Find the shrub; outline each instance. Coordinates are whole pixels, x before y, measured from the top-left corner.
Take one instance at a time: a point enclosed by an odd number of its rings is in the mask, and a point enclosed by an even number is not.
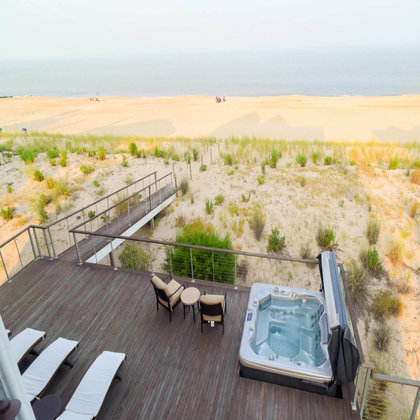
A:
[[[220,205],[224,202],[224,198],[223,194],[219,194],[214,198],[215,202],[216,205]]]
[[[178,154],[175,153],[171,155],[173,156],[171,157],[173,161],[175,161],[179,162],[180,160],[180,158]]]
[[[42,172],[39,170],[35,170],[33,176],[34,174],[35,181],[36,179],[39,183],[40,182],[44,180],[44,176]]]
[[[269,154],[268,161],[271,168],[276,168],[278,161],[282,156],[282,152],[274,148],[273,148],[271,152]]]
[[[139,247],[134,244],[126,244],[123,250],[118,258],[122,267],[127,269],[140,270],[149,270],[149,257],[146,251]]]
[[[338,245],[333,227],[329,226],[318,225],[318,229],[316,235],[316,239],[318,246],[319,246],[324,250],[331,250],[337,247]]]
[[[395,239],[391,239],[388,252],[388,256],[391,261],[394,265],[398,265],[401,264],[403,256],[404,248],[403,243],[400,241]]]
[[[129,165],[127,158],[124,154],[122,157],[123,157],[121,164],[122,167],[128,167]]]
[[[409,212],[411,218],[415,218],[420,212],[420,202],[416,201],[416,202],[411,203],[410,207]]]
[[[326,156],[324,160],[324,165],[328,165],[327,166],[332,164],[333,162],[333,158],[330,156]]]
[[[208,215],[209,213],[209,215],[213,213],[214,205],[212,200],[206,200],[205,205],[205,210]]]
[[[190,164],[192,159],[191,154],[189,152],[185,152],[184,154],[184,158],[188,164]]]
[[[251,197],[251,193],[249,192],[248,191],[248,195],[245,195],[243,192],[241,195],[242,202],[249,202]]]
[[[7,221],[13,219],[14,213],[14,209],[10,207],[5,207],[7,208],[0,208],[0,214],[3,219]]]
[[[392,337],[392,330],[389,325],[385,324],[387,323],[383,323],[376,327],[373,332],[375,345],[378,350],[382,351],[386,351],[388,347],[390,341]]]
[[[48,200],[46,196],[42,194],[41,194],[40,198],[34,203],[34,209],[37,214],[38,218],[40,224],[43,224],[47,222],[48,218],[48,214],[45,208],[46,205]]]
[[[235,279],[235,258],[233,254],[193,249],[191,253],[194,276],[194,278],[206,280],[233,284]],[[177,235],[176,242],[186,244],[190,244],[223,249],[232,249],[231,241],[228,235],[223,238],[219,237],[211,226],[205,226],[199,219],[193,223],[184,226],[181,234]],[[166,247],[166,257],[162,268],[167,272],[171,272],[171,266],[173,274],[185,277],[192,277],[190,255],[190,249],[178,247]]]
[[[193,156],[193,160],[196,161],[198,160],[199,154],[197,149],[195,148],[192,149]]]
[[[202,172],[207,170],[207,166],[204,164],[203,163],[200,167],[200,171]]]
[[[94,171],[94,167],[89,165],[85,165],[83,163],[80,167],[81,172],[85,175],[92,173]]]
[[[233,164],[233,159],[234,161],[232,154],[229,153],[225,155],[224,159],[224,163],[225,165],[229,165],[232,166]]]
[[[269,234],[268,241],[267,252],[277,253],[281,253],[286,246],[286,240],[285,235],[281,236],[277,227],[276,227],[271,230],[270,236]]]
[[[374,217],[370,217],[367,224],[367,228],[366,235],[370,245],[376,244],[377,242],[380,230],[380,221]]]
[[[58,151],[57,146],[54,146],[54,147],[48,150],[47,149],[47,153],[48,159],[57,159],[60,154],[59,149]]]
[[[395,158],[391,158],[389,162],[388,169],[391,170],[397,169],[399,166],[399,162],[400,164],[398,157],[393,157]]]
[[[100,146],[97,150],[97,155],[99,160],[105,160],[106,158],[107,151],[106,150],[103,146]]]
[[[183,177],[181,181],[181,190],[183,195],[187,194],[189,190],[190,186],[189,185],[189,181],[187,177]]]
[[[311,153],[311,159],[314,165],[315,164],[318,162],[318,161],[320,157],[320,153],[316,151]]]
[[[413,170],[410,175],[410,182],[416,184],[416,185],[420,185],[420,168],[417,168]]]
[[[391,316],[397,316],[401,313],[402,309],[402,302],[388,290],[377,293],[371,305],[372,314],[375,319],[376,320],[381,322],[387,318]]]
[[[306,156],[302,154],[298,154],[297,158],[296,156],[296,161],[301,167],[305,167],[307,163],[307,158]]]
[[[360,258],[362,262],[368,271],[376,275],[380,274],[383,270],[382,266],[377,249],[373,247],[374,248],[369,248],[361,253]]]
[[[22,148],[18,150],[18,153],[20,157],[25,163],[25,164],[29,164],[34,162],[36,158],[38,153],[35,150],[31,149],[26,149]]]
[[[265,217],[262,212],[261,208],[259,206],[255,206],[252,212],[251,218],[249,222],[250,227],[254,233],[255,238],[260,241],[265,225]]]
[[[129,151],[131,156],[137,156],[138,149],[136,143],[132,142],[133,143],[130,143],[129,147]]]
[[[259,175],[257,178],[259,186],[260,185],[261,185],[265,183],[265,177],[263,175]]]
[[[366,281],[366,277],[364,269],[359,265],[358,265],[356,261],[351,261],[346,270],[346,274],[349,292],[352,299],[355,303],[359,300],[363,298],[365,294],[367,285]]]

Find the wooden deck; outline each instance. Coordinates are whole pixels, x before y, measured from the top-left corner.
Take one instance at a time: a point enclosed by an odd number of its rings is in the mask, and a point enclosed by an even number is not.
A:
[[[42,349],[59,336],[80,341],[80,348],[71,358],[74,368],[63,366],[46,389],[46,394],[55,393],[61,397],[63,409],[87,368],[103,350],[126,352],[127,359],[121,370],[122,381],[114,381],[102,407],[98,419],[243,419],[337,419],[344,420],[359,418],[351,409],[349,401],[332,398],[271,384],[241,378],[238,373],[238,353],[248,295],[248,290],[234,290],[221,285],[197,284],[201,291],[216,292],[227,291],[228,312],[226,318],[226,331],[223,337],[220,327],[206,328],[202,336],[199,322],[194,324],[191,312],[183,319],[182,303],[176,308],[171,324],[166,310],[156,311],[156,301],[147,273],[134,273],[86,264],[81,266],[62,260],[49,261],[41,260],[32,263],[14,277],[11,283],[0,287],[0,310],[6,326],[15,334],[27,327],[45,330],[48,338],[37,348]]]

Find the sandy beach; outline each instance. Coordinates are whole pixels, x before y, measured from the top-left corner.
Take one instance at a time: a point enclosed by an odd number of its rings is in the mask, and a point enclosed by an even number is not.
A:
[[[23,127],[31,131],[45,131],[50,133],[77,134],[101,134],[175,137],[180,136],[192,137],[213,136],[220,138],[232,136],[244,136],[291,140],[329,140],[397,142],[411,142],[420,141],[420,95],[408,95],[381,97],[318,97],[293,95],[280,97],[228,97],[226,103],[216,103],[215,98],[206,96],[189,96],[166,98],[105,97],[100,101],[91,101],[87,98],[26,97],[0,99],[0,126],[4,131],[17,132]]]

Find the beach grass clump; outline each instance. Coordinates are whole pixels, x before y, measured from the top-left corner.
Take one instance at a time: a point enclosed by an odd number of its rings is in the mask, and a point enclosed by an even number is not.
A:
[[[249,192],[246,194],[242,193],[241,196],[242,203],[243,202],[249,202],[251,197],[251,193]]]
[[[387,399],[386,393],[387,383],[379,381],[371,381],[371,386],[370,384],[366,400],[366,403],[363,415],[363,419],[384,419],[388,411],[389,407],[389,402]]]
[[[199,167],[200,172],[203,172],[207,170],[207,166],[204,164],[200,165],[200,169]]]
[[[400,164],[400,161],[398,157],[393,157],[395,158],[391,158],[388,165],[388,169],[390,170],[394,170],[398,168]]]
[[[130,155],[134,157],[135,156],[137,156],[138,148],[136,143],[135,142],[131,142],[129,145],[129,149]]]
[[[49,164],[52,166],[56,166],[57,164],[57,163],[56,159],[49,159]]]
[[[175,226],[178,227],[182,227],[186,225],[187,223],[187,219],[185,215],[181,214],[181,215],[176,216],[175,221]]]
[[[195,148],[193,148],[192,151],[193,159],[194,161],[198,161],[199,155],[199,153],[197,149]]]
[[[189,191],[190,187],[188,178],[187,177],[183,177],[181,180],[181,185],[180,183],[181,190],[183,195],[186,195]]]
[[[27,148],[20,148],[18,151],[19,157],[26,163],[24,164],[29,164],[34,163],[35,160],[38,154],[38,153],[36,150]]]
[[[318,160],[319,162],[320,157],[320,153],[317,151],[315,151],[311,153],[311,160],[313,164],[317,164]]]
[[[93,184],[95,187],[99,187],[100,186],[100,182],[97,180],[93,180]]]
[[[411,218],[415,218],[419,213],[420,215],[420,202],[417,201],[410,203],[409,214]]]
[[[403,242],[397,239],[391,239],[388,250],[388,256],[393,265],[400,265],[402,262],[403,257],[404,253],[404,247]]]
[[[90,157],[92,158],[96,156],[96,151],[92,149],[88,149],[90,150],[87,150],[87,154],[89,158]]]
[[[365,268],[371,273],[375,275],[378,275],[382,273],[383,269],[382,265],[377,249],[374,247],[370,248],[368,248],[362,251],[360,255],[360,259]]]
[[[214,208],[214,204],[212,200],[208,199],[207,199],[205,203],[205,212],[209,215],[213,213]]]
[[[175,275],[186,277],[193,277],[199,279],[233,284],[235,280],[235,258],[233,254],[221,252],[212,252],[204,250],[192,249],[181,247],[166,247],[165,251],[166,255],[162,268],[168,273],[172,272]],[[213,225],[205,225],[201,219],[197,219],[192,223],[188,224],[183,227],[182,232],[176,236],[176,242],[184,244],[189,244],[222,249],[232,249],[232,245],[229,235],[222,237],[215,233]]]
[[[88,217],[89,219],[93,219],[96,215],[96,212],[92,210],[88,211]]]
[[[42,224],[46,223],[48,220],[48,214],[46,210],[46,206],[50,200],[45,194],[41,194],[38,200],[35,201],[34,206],[34,210],[37,214],[39,223]]]
[[[42,182],[44,179],[44,175],[41,171],[37,169],[37,170],[34,171],[33,175],[35,180],[39,181],[37,182]]]
[[[374,217],[370,217],[368,220],[367,224],[367,228],[366,235],[370,245],[373,245],[377,243],[379,235],[380,229],[381,224],[379,220]]]
[[[192,158],[191,153],[190,155],[190,151],[189,153],[188,151],[184,153],[184,158],[187,163],[187,164],[191,164]]]
[[[92,173],[94,170],[95,169],[94,166],[90,165],[88,165],[82,164],[80,167],[80,171],[85,175]]]
[[[225,199],[223,194],[218,194],[214,199],[216,205],[221,205],[224,201]]]
[[[239,216],[239,206],[233,201],[229,201],[228,206],[228,210],[230,215],[233,216]]]
[[[124,155],[122,155],[122,159],[123,157],[121,164],[122,167],[128,167],[129,165],[127,157]]]
[[[306,177],[303,175],[299,175],[297,178],[297,182],[299,183],[302,188],[305,187],[306,183]]]
[[[268,162],[271,168],[276,168],[279,160],[282,156],[282,152],[280,150],[273,148],[270,152],[268,158]]]
[[[6,190],[9,195],[12,191],[12,184],[10,183],[8,183],[6,187]]]
[[[417,168],[413,170],[410,175],[410,182],[417,185],[420,185],[420,168]]]
[[[373,316],[376,321],[381,322],[388,318],[392,316],[398,316],[402,311],[403,305],[399,298],[390,291],[386,290],[378,293],[373,300],[371,306],[371,311]]]
[[[122,268],[135,270],[139,270],[143,271],[148,270],[150,265],[149,260],[149,256],[147,252],[138,246],[130,243],[125,245],[121,253],[118,257]]]
[[[0,215],[4,220],[8,221],[13,219],[14,213],[14,208],[8,206],[4,208],[2,206],[0,209]]]
[[[306,243],[300,247],[299,254],[300,258],[305,259],[312,259],[310,246],[309,242],[308,242]]]
[[[173,153],[171,157],[172,160],[176,162],[179,162],[180,161],[180,157],[177,153]]]
[[[229,153],[224,156],[224,164],[227,165],[232,166],[234,161],[233,155]]]
[[[60,153],[57,147],[58,146],[53,146],[53,147],[47,150],[47,155],[50,161],[59,157]]]
[[[301,167],[305,167],[307,163],[307,157],[303,154],[298,154],[296,158],[296,160],[297,164],[301,166]]]
[[[327,226],[320,224],[316,233],[316,240],[319,247],[324,250],[332,250],[337,247],[338,247],[338,243],[336,240],[336,235],[332,226]]]
[[[67,165],[67,151],[63,150],[61,152],[61,157],[58,163],[62,167],[66,167]]]
[[[96,153],[99,160],[104,160],[106,159],[107,151],[104,146],[99,146],[96,152]]]
[[[136,154],[136,158],[141,158],[145,159],[147,156],[146,151],[143,149],[139,150],[138,150]]]
[[[283,251],[286,246],[286,239],[285,235],[281,236],[278,227],[273,227],[268,237],[267,253],[268,252],[278,254],[279,254]]]
[[[332,165],[333,163],[333,158],[330,156],[326,156],[324,159],[324,165],[327,166]]]
[[[55,182],[53,178],[50,177],[46,179],[46,184],[48,189],[53,189],[55,185]]]
[[[367,287],[366,277],[365,270],[356,261],[352,260],[346,267],[346,275],[348,286],[349,291],[351,298],[355,303],[363,299],[365,295]]]
[[[375,347],[380,351],[385,351],[387,350],[393,335],[393,332],[390,326],[386,323],[382,323],[376,327],[373,331],[374,341]]]
[[[253,209],[252,212],[251,217],[248,222],[250,227],[253,232],[256,239],[260,241],[265,225],[265,217],[261,209],[257,204]]]
[[[265,177],[263,175],[259,175],[258,177],[257,175],[257,180],[259,185],[263,185],[265,182]]]

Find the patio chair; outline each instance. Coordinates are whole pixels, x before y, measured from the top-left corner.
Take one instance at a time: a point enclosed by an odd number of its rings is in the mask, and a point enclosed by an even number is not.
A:
[[[120,379],[117,375],[118,370],[124,361],[126,356],[124,353],[120,353],[104,351],[92,364],[87,371],[72,396],[63,413],[57,418],[60,420],[87,420],[95,418],[98,414],[114,378]]]
[[[70,363],[66,361],[70,354],[77,349],[78,345],[77,341],[68,340],[60,337],[47,347],[40,354],[22,375],[23,384],[28,398],[31,402],[32,401],[39,396],[51,380],[61,365],[66,364],[72,367]]]
[[[226,312],[227,305],[226,304],[226,295],[218,295],[208,294],[204,293],[200,298],[199,304],[200,302],[201,328],[201,333],[203,333],[203,324],[210,324],[212,325],[217,324],[222,325],[222,334],[224,334],[224,320]]]
[[[159,309],[159,304],[169,311],[169,319],[171,322],[171,315],[174,309],[178,304],[181,300],[180,299],[182,291],[185,289],[185,286],[180,284],[173,279],[166,283],[156,276],[153,276],[151,280],[156,296],[156,300],[157,310]]]
[[[14,357],[18,364],[27,354],[31,353],[38,356],[38,353],[34,351],[34,347],[42,341],[46,336],[45,332],[29,328],[26,328],[10,340],[10,346]]]

